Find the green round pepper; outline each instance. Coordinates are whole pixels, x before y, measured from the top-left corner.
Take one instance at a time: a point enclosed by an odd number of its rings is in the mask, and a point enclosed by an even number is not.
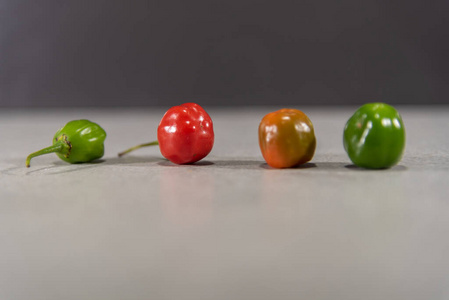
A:
[[[104,155],[104,141],[106,137],[106,132],[99,125],[88,120],[75,120],[69,122],[63,127],[57,131],[53,139],[53,145],[33,153],[28,156],[26,160],[26,166],[30,167],[30,160],[34,157],[45,154],[52,153],[56,153],[60,159],[70,163],[77,163],[88,162],[100,158]]]
[[[384,103],[369,103],[360,107],[348,121],[345,126],[343,140],[345,149],[349,157],[354,164],[360,167],[372,169],[379,169],[392,167],[398,163],[402,157],[405,146],[405,128],[401,117],[394,107]]]

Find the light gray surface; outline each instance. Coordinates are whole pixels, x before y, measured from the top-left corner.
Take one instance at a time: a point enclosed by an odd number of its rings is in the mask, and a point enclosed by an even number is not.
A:
[[[210,113],[214,121],[216,141],[213,151],[200,165],[175,166],[162,159],[157,148],[142,149],[120,160],[116,156],[117,152],[137,143],[149,141],[154,137],[163,110],[101,110],[0,111],[0,300],[57,299],[298,299],[449,299],[449,144],[448,137],[449,107],[400,107],[407,131],[407,146],[405,156],[399,165],[390,170],[366,171],[351,167],[342,145],[342,129],[354,108],[301,108],[314,122],[318,143],[317,153],[308,168],[277,170],[267,168],[258,149],[257,126],[263,115],[276,108],[241,109],[211,109]],[[94,164],[72,165],[62,162],[53,154],[33,159],[30,170],[24,167],[26,154],[47,145],[58,128],[70,119],[87,118],[102,125],[108,133],[104,162]]]

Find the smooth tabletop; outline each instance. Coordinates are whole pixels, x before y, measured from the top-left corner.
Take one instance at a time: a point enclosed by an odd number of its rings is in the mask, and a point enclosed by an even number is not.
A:
[[[314,125],[317,138],[317,150],[312,162],[298,168],[277,170],[268,167],[264,162],[258,146],[257,129],[261,118],[267,113],[281,107],[205,108],[214,120],[215,144],[209,156],[194,165],[175,165],[162,158],[157,147],[141,149],[121,158],[116,154],[132,145],[155,140],[157,126],[165,110],[161,108],[69,109],[42,109],[38,110],[0,109],[0,300],[58,300],[228,299],[312,299],[317,300],[384,299],[449,299],[449,106],[399,106],[407,132],[407,143],[403,160],[396,166],[387,170],[362,170],[352,165],[343,148],[342,137],[344,124],[356,107],[297,107],[309,116]],[[49,145],[55,132],[69,120],[82,118],[99,123],[108,133],[105,156],[99,161],[87,164],[67,164],[52,154],[32,159],[30,168],[25,168],[25,158],[29,153]]]

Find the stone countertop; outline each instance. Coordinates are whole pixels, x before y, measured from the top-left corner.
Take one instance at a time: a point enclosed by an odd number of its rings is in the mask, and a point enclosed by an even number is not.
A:
[[[356,107],[300,107],[314,123],[318,143],[314,159],[304,167],[279,170],[269,168],[264,162],[258,146],[257,127],[262,117],[277,107],[207,108],[214,122],[216,140],[212,153],[198,164],[177,166],[163,159],[157,147],[142,149],[121,158],[116,157],[118,152],[138,143],[156,139],[156,128],[165,109],[133,108],[97,109],[80,108],[36,110],[0,109],[0,296],[1,300],[160,299],[365,299],[449,299],[449,106],[399,106],[407,132],[406,152],[400,164],[389,170],[362,170],[352,166],[342,146],[342,131],[345,123]],[[29,153],[49,145],[55,132],[68,120],[86,118],[101,124],[108,133],[105,156],[97,163],[69,165],[52,154],[34,158],[30,168],[25,168],[25,158]]]

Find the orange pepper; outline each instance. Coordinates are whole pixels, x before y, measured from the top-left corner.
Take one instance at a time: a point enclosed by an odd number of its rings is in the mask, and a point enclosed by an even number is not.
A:
[[[268,165],[274,168],[287,168],[297,166],[306,163],[312,159],[316,148],[316,140],[312,123],[305,113],[296,109],[282,109],[277,111],[267,114],[262,120],[259,126],[259,143],[262,154]]]

